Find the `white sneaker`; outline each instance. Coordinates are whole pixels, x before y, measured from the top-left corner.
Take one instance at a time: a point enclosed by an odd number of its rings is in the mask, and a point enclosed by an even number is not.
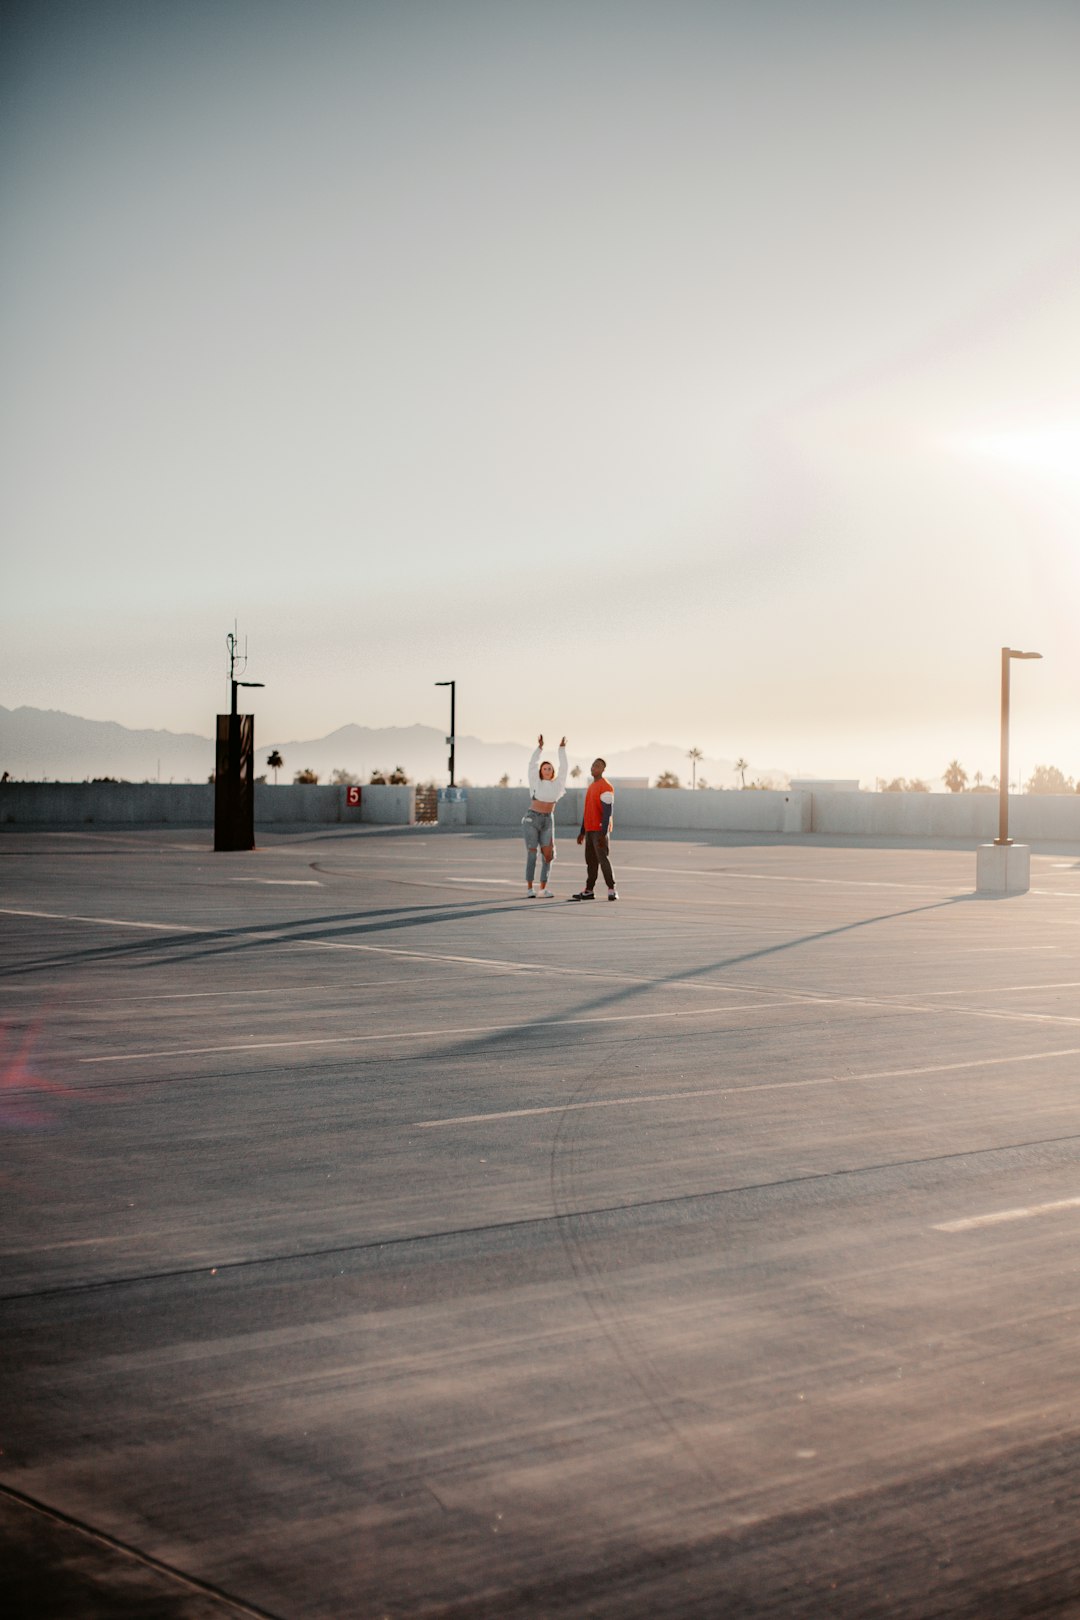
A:
[[[536,895],[533,889],[529,888],[526,892],[525,898],[530,899],[536,898]]]
[[[548,898],[555,899],[554,894],[549,889],[543,889],[539,891],[539,898]]]

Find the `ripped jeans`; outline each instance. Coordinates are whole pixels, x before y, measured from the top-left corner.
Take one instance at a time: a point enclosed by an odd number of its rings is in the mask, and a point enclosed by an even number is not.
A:
[[[522,819],[522,826],[527,850],[526,867],[526,883],[531,886],[534,878],[538,848],[541,852],[540,885],[546,885],[551,863],[555,859],[553,813],[544,813],[530,809]],[[551,860],[542,853],[545,847],[551,848]]]

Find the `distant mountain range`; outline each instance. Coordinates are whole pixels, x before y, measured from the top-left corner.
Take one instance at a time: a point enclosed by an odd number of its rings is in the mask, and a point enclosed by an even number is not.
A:
[[[108,776],[134,781],[206,781],[214,767],[214,744],[212,738],[163,730],[133,730],[116,723],[90,720],[58,711],[21,707],[12,711],[0,706],[0,771],[6,770],[12,779],[78,781]],[[338,767],[367,781],[373,770],[401,766],[412,780],[446,780],[448,751],[443,730],[429,726],[371,728],[350,723],[316,740],[257,740],[257,773],[267,772],[266,757],[276,749],[285,761],[278,780],[289,783],[296,771],[310,767],[325,782]],[[507,774],[512,785],[523,784],[532,744],[517,742],[488,742],[469,735],[457,740],[456,777],[480,785],[494,784]],[[671,770],[689,784],[690,766],[684,747],[654,742],[609,755],[608,776],[654,780],[662,771]],[[698,761],[698,777],[719,788],[739,785],[733,760],[706,758]],[[753,764],[747,779],[770,778],[779,784],[786,780],[785,772]],[[586,770],[593,755],[571,755],[571,762]]]

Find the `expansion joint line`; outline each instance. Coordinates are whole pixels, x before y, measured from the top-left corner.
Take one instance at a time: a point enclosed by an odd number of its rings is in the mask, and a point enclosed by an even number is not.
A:
[[[142,1286],[328,1259],[506,1233],[514,1230],[560,1228],[570,1221],[702,1205],[725,1198],[776,1191],[809,1184],[850,1179],[901,1170],[1080,1142],[1080,1132],[919,1156],[914,1158],[850,1165],[783,1177],[768,1182],[750,1183],[533,1216],[527,1216],[423,1233],[405,1233],[304,1251],[219,1260],[214,1267],[205,1263],[165,1271],[107,1277],[0,1295],[0,1305]]]
[[[249,1617],[253,1620],[285,1620],[281,1616],[237,1598],[220,1588],[187,1573],[78,1518],[53,1507],[0,1481],[0,1497],[65,1527],[163,1576],[174,1583],[215,1601],[234,1614]]]

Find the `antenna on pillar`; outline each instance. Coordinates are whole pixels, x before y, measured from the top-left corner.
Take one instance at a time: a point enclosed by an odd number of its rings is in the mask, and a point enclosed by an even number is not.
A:
[[[234,629],[226,635],[229,670],[228,676],[230,701],[235,698],[235,687],[233,683],[239,681],[239,677],[246,671],[248,661],[247,636],[244,640],[243,651],[239,649],[238,622],[234,619]]]

